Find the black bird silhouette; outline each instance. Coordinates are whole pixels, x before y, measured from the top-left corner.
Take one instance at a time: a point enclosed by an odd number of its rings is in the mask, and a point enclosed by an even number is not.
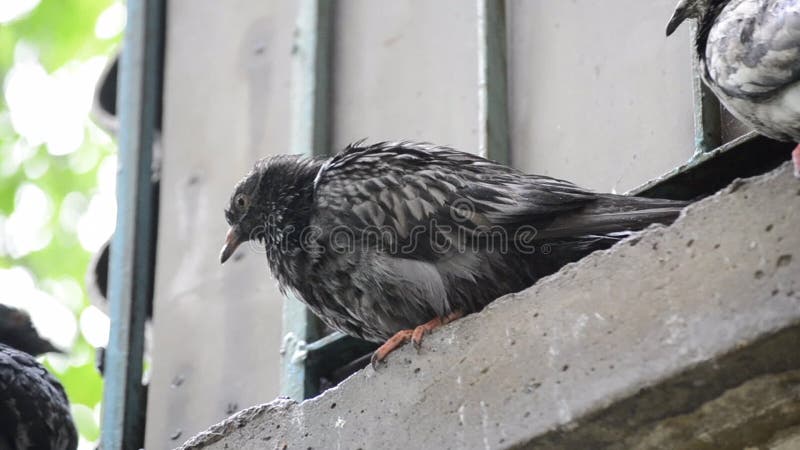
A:
[[[700,65],[700,77],[732,114],[761,134],[780,141],[800,142],[800,0],[680,0],[667,26],[666,32],[669,37],[685,19],[697,19],[698,29],[695,40],[695,52]],[[796,176],[800,178],[800,144],[792,153]]]
[[[58,351],[49,341],[40,337],[33,326],[26,312],[0,304],[0,449],[19,450],[73,450],[77,448],[78,440],[77,432],[72,420],[68,399],[61,385],[33,356],[47,352]]]
[[[57,348],[48,340],[40,336],[33,325],[30,317],[26,311],[0,304],[0,342],[16,349],[32,355],[38,355],[50,352],[62,352]]]
[[[331,159],[311,159],[293,155],[275,156],[258,161],[252,171],[237,184],[225,214],[230,227],[220,256],[223,264],[241,243],[252,240],[263,242],[269,265],[282,290],[290,290],[329,326],[350,335],[374,342],[386,342],[373,354],[373,366],[409,339],[418,347],[424,334],[450,321],[479,310],[502,295],[524,289],[541,278],[595,250],[608,247],[628,233],[656,222],[671,222],[686,203],[681,202],[594,193],[566,181],[524,173],[477,156],[429,144],[401,143],[353,144]]]

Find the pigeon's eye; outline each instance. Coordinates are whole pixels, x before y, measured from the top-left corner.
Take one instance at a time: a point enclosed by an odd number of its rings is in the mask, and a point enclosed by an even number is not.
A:
[[[239,210],[245,210],[249,205],[249,197],[244,194],[239,194],[235,197],[234,201],[236,205]]]

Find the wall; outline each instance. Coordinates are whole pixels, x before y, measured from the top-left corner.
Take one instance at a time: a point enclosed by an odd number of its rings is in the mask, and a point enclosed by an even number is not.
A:
[[[291,32],[295,14],[294,2],[267,2],[244,0],[221,3],[208,0],[169,1],[165,88],[163,145],[164,149],[154,323],[154,346],[146,442],[147,448],[167,448],[243,407],[273,399],[278,391],[281,299],[265,265],[263,255],[255,251],[238,252],[241,258],[220,266],[219,253],[227,228],[222,211],[235,183],[248,171],[256,159],[288,149],[288,98]]]
[[[689,23],[682,27],[668,40],[665,36],[665,26],[675,6],[675,0],[638,1],[634,0],[597,1],[587,0],[565,1],[510,1],[509,27],[510,95],[513,160],[516,166],[527,171],[563,178],[597,190],[624,192],[691,158],[694,146]]]
[[[472,2],[453,0],[432,2],[424,0],[409,0],[393,2],[378,2],[367,0],[339,1],[336,16],[334,59],[333,143],[335,148],[341,148],[351,142],[364,138],[372,140],[418,140],[452,146],[471,152],[477,152],[477,10]]]

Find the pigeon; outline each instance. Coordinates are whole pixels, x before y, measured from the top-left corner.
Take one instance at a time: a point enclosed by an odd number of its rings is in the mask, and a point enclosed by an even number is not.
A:
[[[58,351],[52,344],[40,337],[31,324],[28,315],[23,311],[0,305],[0,419],[0,450],[75,450],[78,445],[78,435],[72,419],[68,400],[62,385],[33,357],[45,352]]]
[[[30,317],[27,312],[7,305],[0,304],[0,342],[24,352],[33,355],[38,355],[50,352],[56,352],[61,353],[62,351],[56,347],[48,340],[40,336],[34,327]]]
[[[680,0],[665,30],[669,37],[685,19],[695,19],[698,25],[695,40],[695,52],[700,65],[700,77],[732,114],[761,134],[780,141],[800,142],[800,0]],[[800,178],[800,144],[791,152],[796,176]]]
[[[406,142],[384,142],[368,145],[357,142],[329,160],[292,155],[278,155],[257,161],[253,169],[236,185],[224,215],[230,227],[219,259],[224,264],[240,244],[254,240],[263,246],[268,264],[283,293],[291,292],[331,328],[368,341],[383,343],[372,356],[373,367],[410,339],[418,349],[424,335],[449,322],[478,311],[500,296],[527,288],[541,278],[598,249],[606,248],[632,232],[654,223],[671,223],[679,214],[686,202],[594,193],[569,182],[545,176],[527,174],[479,156],[429,144]]]

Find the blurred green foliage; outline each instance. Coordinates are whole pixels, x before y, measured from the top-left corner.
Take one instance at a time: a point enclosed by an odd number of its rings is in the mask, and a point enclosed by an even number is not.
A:
[[[64,226],[62,206],[68,194],[76,193],[89,200],[97,189],[99,168],[104,158],[116,151],[112,140],[87,119],[83,125],[84,140],[72,154],[53,156],[45,143],[34,147],[14,171],[0,172],[0,219],[14,213],[16,191],[22,184],[32,183],[46,193],[54,210],[48,225],[53,237],[45,248],[13,258],[0,252],[0,267],[23,266],[32,273],[39,288],[58,297],[58,293],[48,289],[47,280],[72,280],[84,289],[81,302],[61,300],[75,314],[76,324],[89,303],[84,282],[91,255],[81,244],[75,228]],[[36,51],[39,63],[49,74],[69,64],[75,64],[99,56],[110,56],[120,43],[120,35],[101,39],[95,35],[96,22],[101,13],[119,1],[115,0],[42,0],[34,9],[11,21],[0,25],[0,77],[5,81],[15,62],[15,51],[21,42]],[[99,435],[98,409],[102,394],[102,381],[95,368],[94,350],[81,333],[80,328],[65,364],[56,364],[48,357],[44,361],[62,382],[73,405],[73,413],[82,438],[88,441],[96,441]],[[8,102],[4,95],[0,104],[0,162],[12,160],[15,148],[24,137],[16,132],[10,119]],[[3,291],[0,286],[0,294],[14,295]]]
[[[49,71],[55,70],[69,61],[77,59],[86,59],[93,56],[108,54],[118,45],[118,39],[101,40],[96,38],[94,32],[97,19],[102,12],[112,4],[114,0],[42,0],[31,12],[20,19],[0,27],[0,67],[7,69],[13,61],[13,52],[16,44],[21,38],[38,48],[42,65]]]

